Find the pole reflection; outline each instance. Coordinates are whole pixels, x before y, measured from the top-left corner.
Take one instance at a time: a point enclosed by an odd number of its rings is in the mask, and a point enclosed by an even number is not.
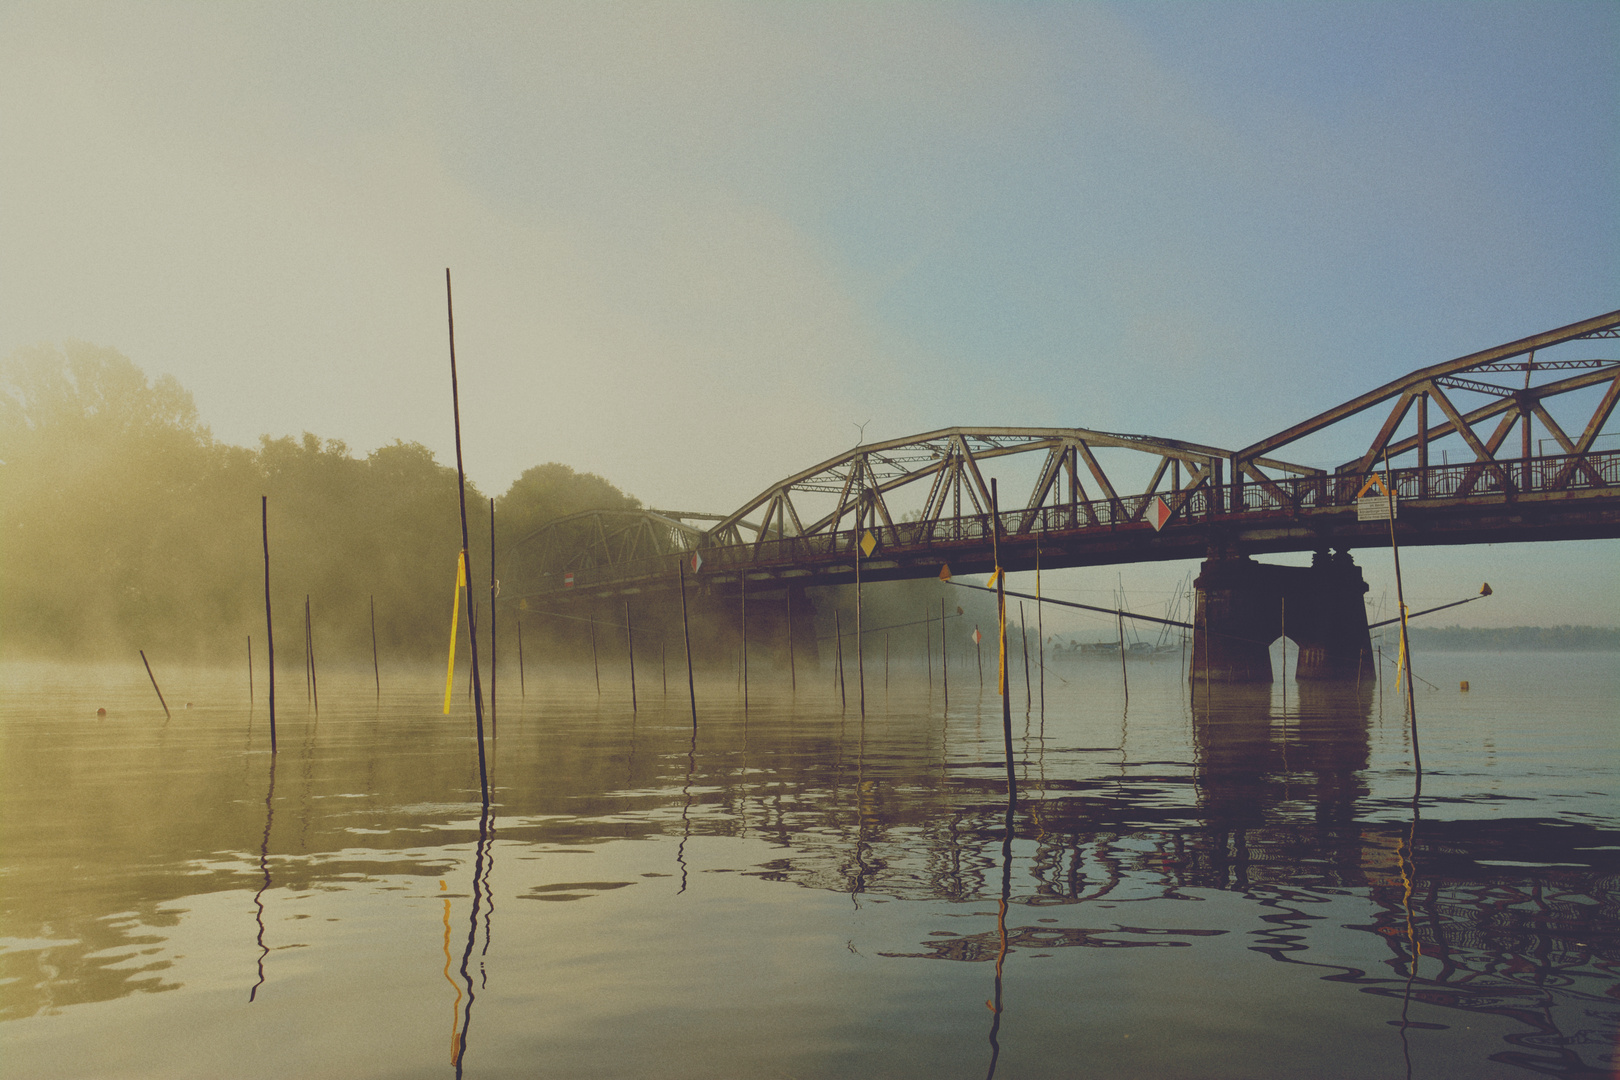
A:
[[[271,876],[268,863],[268,844],[273,822],[273,800],[275,785],[276,756],[271,753],[268,787],[265,803],[266,811],[265,826],[262,838],[259,863],[263,881],[254,898],[256,910],[257,942],[260,949],[257,965],[257,980],[250,991],[250,1003],[256,1000],[257,991],[265,981],[264,962],[269,950],[264,940],[264,894],[271,886]]]
[[[459,970],[465,989],[465,996],[458,1039],[453,1042],[455,1075],[461,1080],[469,1043],[472,1012],[475,995],[470,968],[472,954],[476,944],[481,909],[485,911],[485,954],[488,950],[489,914],[493,909],[493,898],[489,891],[488,876],[492,869],[492,846],[494,831],[487,786],[480,814],[478,838],[475,849],[472,902],[469,917],[467,939]],[[458,1000],[461,989],[458,985]]]
[[[1011,873],[1013,825],[1013,806],[1010,800],[1005,815],[1002,845],[1002,864],[1001,891],[998,899],[997,926],[998,947],[995,960],[994,993],[992,999],[986,1003],[993,1015],[988,1039],[991,1047],[991,1055],[985,1080],[993,1080],[1001,1049],[999,1039],[1000,1027],[1003,1014],[1004,965],[1008,951],[1007,913],[1011,892]]]

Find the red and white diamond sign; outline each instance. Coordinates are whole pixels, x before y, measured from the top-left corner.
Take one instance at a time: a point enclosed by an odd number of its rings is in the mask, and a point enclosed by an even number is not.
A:
[[[976,625],[973,632],[973,639],[976,645],[982,641],[982,635],[978,627]]]
[[[1161,496],[1154,496],[1148,507],[1147,516],[1155,531],[1159,531],[1168,521],[1172,515],[1169,506]]]

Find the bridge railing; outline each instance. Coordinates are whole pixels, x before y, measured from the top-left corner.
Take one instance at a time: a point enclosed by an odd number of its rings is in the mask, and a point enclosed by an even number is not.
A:
[[[1400,501],[1443,500],[1492,495],[1620,488],[1620,450],[1581,454],[1393,469],[1389,478]],[[691,553],[672,553],[606,567],[577,569],[573,575],[576,589],[611,582],[676,578],[684,561],[694,581],[715,570],[805,564],[854,558],[857,529],[806,536],[771,537],[755,542],[701,550],[701,572],[690,570]],[[1363,475],[1331,474],[1271,481],[1265,485],[1249,480],[1227,502],[1236,501],[1236,509],[1214,512],[1217,518],[1303,513],[1312,510],[1354,506],[1368,478]],[[1000,512],[1003,538],[1116,529],[1143,524],[1146,506],[1154,495],[1140,495]],[[987,541],[992,517],[987,513],[872,527],[880,548],[875,557],[902,552],[911,557],[937,550],[945,559],[963,544]],[[1164,528],[1188,527],[1209,519],[1213,500],[1206,487],[1189,494]]]
[[[1513,494],[1533,494],[1620,486],[1620,451],[1604,451],[1587,453],[1391,469],[1389,477],[1397,499],[1405,501]],[[1232,501],[1234,513],[1295,513],[1313,509],[1354,505],[1368,479],[1364,475],[1336,474],[1275,480],[1263,485],[1248,479]]]

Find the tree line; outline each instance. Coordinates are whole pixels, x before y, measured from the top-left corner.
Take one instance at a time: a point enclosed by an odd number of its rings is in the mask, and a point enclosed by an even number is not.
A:
[[[1408,632],[1414,648],[1448,651],[1620,651],[1620,628],[1566,625],[1550,627],[1529,626],[1490,628],[1452,626],[1437,628],[1413,628]]]
[[[258,646],[264,630],[260,496],[267,496],[272,600],[282,648],[301,648],[305,598],[321,655],[370,658],[373,603],[378,644],[386,660],[417,660],[443,653],[461,534],[455,472],[419,443],[398,441],[357,457],[341,440],[263,436],[255,448],[215,440],[185,389],[169,375],[153,380],[116,350],[74,342],[21,349],[0,363],[0,644],[8,657],[93,657],[143,648],[174,658],[218,660],[242,656],[249,634]],[[588,509],[630,509],[640,502],[600,477],[552,462],[526,470],[495,502],[499,550],[555,517]],[[489,499],[470,481],[465,488],[477,589],[489,572]]]

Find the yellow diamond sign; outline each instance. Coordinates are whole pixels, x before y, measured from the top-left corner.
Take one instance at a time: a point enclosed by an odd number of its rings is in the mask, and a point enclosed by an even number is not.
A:
[[[861,550],[865,556],[870,557],[877,546],[877,541],[870,530],[865,531],[860,541],[860,546]]]

